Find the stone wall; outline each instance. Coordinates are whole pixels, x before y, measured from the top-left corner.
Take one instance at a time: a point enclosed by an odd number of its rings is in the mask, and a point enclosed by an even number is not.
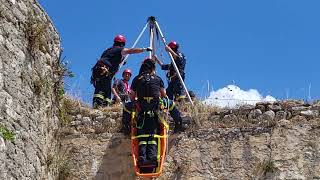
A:
[[[0,126],[7,131],[14,134],[14,140],[10,140],[4,135],[0,136],[0,179],[54,179],[57,173],[57,169],[54,165],[54,158],[57,152],[57,142],[55,138],[59,124],[58,113],[57,108],[56,85],[62,84],[59,82],[59,75],[54,71],[58,69],[58,62],[60,50],[60,42],[59,37],[49,18],[39,5],[35,0],[0,0]]]
[[[301,101],[284,101],[272,103],[259,103],[255,106],[242,106],[237,109],[218,109],[199,105],[191,112],[193,123],[186,132],[169,135],[169,151],[162,176],[158,179],[320,179],[320,133],[319,104],[306,104]],[[130,139],[120,133],[121,109],[116,107],[99,110],[92,110],[70,102],[68,107],[76,107],[69,113],[71,122],[61,130],[61,152],[67,164],[65,179],[135,179],[133,168],[130,145]],[[181,107],[179,109],[189,109]]]

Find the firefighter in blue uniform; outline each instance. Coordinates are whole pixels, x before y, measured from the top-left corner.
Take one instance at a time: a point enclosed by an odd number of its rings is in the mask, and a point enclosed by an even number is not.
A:
[[[162,105],[163,109],[159,109],[162,110],[169,109],[170,116],[172,117],[175,123],[174,132],[175,133],[180,132],[185,130],[186,128],[183,124],[180,111],[177,108],[175,104],[172,100],[169,99],[164,97],[165,98],[160,99],[160,104],[161,102],[160,108]],[[125,104],[123,109],[122,124],[122,132],[127,135],[129,135],[131,126],[130,122],[131,120],[131,115],[134,110],[135,112],[134,105],[134,98],[131,98],[131,102]],[[142,65],[139,71],[139,75],[141,75],[146,71],[148,71],[147,66],[143,65]],[[155,61],[152,62],[156,62],[156,57],[153,57]],[[145,61],[147,60],[146,58]]]
[[[114,38],[114,42],[113,46],[105,50],[102,54],[100,58],[92,69],[91,83],[93,84],[95,88],[93,100],[93,107],[96,108],[106,106],[112,104],[111,95],[111,90],[112,80],[119,68],[120,63],[123,61],[123,57],[128,54],[132,54],[141,53],[147,51],[152,51],[152,48],[124,48],[126,41],[125,37],[122,35],[118,35]]]
[[[179,101],[185,98],[185,94],[183,86],[176,72],[172,63],[168,64],[164,64],[162,63],[163,62],[157,61],[161,67],[162,70],[168,70],[167,76],[168,80],[168,86],[166,90],[167,96],[168,94],[169,99],[177,101]],[[166,51],[167,51],[172,55],[181,76],[184,82],[185,76],[185,71],[184,73],[186,63],[186,59],[183,53],[182,53],[177,49],[179,49],[179,45],[176,41],[171,41],[166,47]]]
[[[155,62],[151,59],[145,59],[141,66],[142,71],[139,75],[134,78],[131,86],[132,92],[132,97],[136,99],[136,103],[135,105],[137,110],[138,116],[136,124],[137,132],[137,136],[142,135],[150,135],[150,137],[139,138],[139,157],[138,162],[140,165],[144,164],[157,161],[157,141],[152,135],[156,134],[159,127],[158,113],[159,109],[160,98],[166,96],[164,87],[164,83],[160,77],[156,75],[155,70]]]

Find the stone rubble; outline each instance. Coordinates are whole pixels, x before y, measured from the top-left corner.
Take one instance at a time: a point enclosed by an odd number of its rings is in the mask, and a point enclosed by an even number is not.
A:
[[[260,103],[253,107],[239,107],[239,109],[222,109],[204,116],[201,113],[200,124],[196,125],[185,132],[169,135],[169,151],[162,176],[157,179],[320,179],[320,128],[319,109],[315,109],[316,105],[301,104],[300,101],[286,101],[264,104]],[[73,116],[74,121],[80,121],[77,125],[67,126],[66,129],[73,129],[72,133],[64,135],[61,141],[62,148],[72,168],[68,179],[135,179],[132,162],[129,137],[122,135],[120,131],[121,121],[121,110],[92,110],[91,116],[86,116],[75,114]],[[200,116],[200,113],[191,117],[193,121]],[[288,115],[297,113],[299,111],[298,115]],[[248,124],[242,125],[242,121]],[[92,131],[85,130],[90,128]]]

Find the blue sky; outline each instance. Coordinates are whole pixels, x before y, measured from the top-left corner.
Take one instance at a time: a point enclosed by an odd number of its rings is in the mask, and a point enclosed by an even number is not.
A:
[[[288,98],[307,99],[309,83],[311,86],[311,95],[313,99],[320,99],[319,69],[320,49],[320,26],[319,22],[320,12],[320,1],[314,0],[303,1],[293,0],[270,0],[266,1],[248,0],[238,0],[220,1],[216,0],[184,1],[171,1],[167,0],[157,1],[144,0],[134,1],[130,0],[88,1],[57,0],[53,1],[39,0],[41,4],[52,19],[61,37],[65,56],[71,63],[71,68],[76,77],[66,81],[67,87],[75,96],[80,96],[85,102],[90,102],[93,88],[90,82],[91,68],[104,49],[112,45],[113,37],[118,34],[124,34],[127,39],[127,47],[131,46],[146,23],[146,18],[152,15],[156,17],[165,36],[168,41],[173,39],[181,43],[181,51],[187,56],[186,77],[186,84],[188,88],[203,96],[207,94],[206,90],[207,82],[216,90],[234,83],[242,89],[256,89],[264,96],[269,94],[279,99]],[[126,67],[131,67],[136,72],[141,61],[147,54],[130,56]],[[148,47],[147,33],[137,46]],[[160,54],[165,54],[165,50],[159,50]],[[164,55],[164,61],[169,62],[168,58]],[[163,76],[164,72],[157,70]]]

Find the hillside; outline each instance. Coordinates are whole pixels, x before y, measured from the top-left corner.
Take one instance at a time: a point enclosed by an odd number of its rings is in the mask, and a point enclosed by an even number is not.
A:
[[[238,109],[217,109],[199,105],[190,113],[194,124],[185,132],[169,136],[169,151],[163,175],[158,179],[320,179],[320,154],[319,139],[320,133],[319,104],[305,104],[301,101],[285,101],[272,104],[268,103],[261,103],[254,106],[243,106]],[[63,137],[61,141],[61,151],[68,163],[68,179],[135,179],[130,148],[130,139],[119,133],[120,129],[121,115],[118,108],[108,108],[101,111],[88,109],[73,101],[67,100],[69,107],[74,107],[69,114],[72,120],[69,125],[63,128]]]

